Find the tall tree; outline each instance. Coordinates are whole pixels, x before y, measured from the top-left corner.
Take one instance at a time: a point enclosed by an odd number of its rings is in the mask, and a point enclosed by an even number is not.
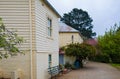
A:
[[[113,63],[120,63],[120,32],[119,28],[120,30],[120,25],[119,27],[116,23],[109,31],[105,32],[105,35],[104,36],[100,36],[98,37],[98,41],[101,51],[101,53],[105,54],[104,53],[109,55],[110,58]]]
[[[96,36],[96,33],[92,31],[93,26],[92,23],[93,20],[92,19],[88,14],[86,11],[84,11],[81,9],[74,8],[72,11],[66,14],[66,12],[62,18],[61,17],[61,21],[74,28],[80,32],[84,37],[88,39],[89,38],[93,38],[91,37]]]
[[[19,54],[17,53],[22,53],[23,55],[23,53],[20,49],[19,51],[18,45],[19,45],[23,42],[23,38],[18,36],[17,34],[13,32],[8,30],[9,29],[6,29],[2,21],[2,18],[0,18],[0,59],[10,57],[8,56],[13,56]]]

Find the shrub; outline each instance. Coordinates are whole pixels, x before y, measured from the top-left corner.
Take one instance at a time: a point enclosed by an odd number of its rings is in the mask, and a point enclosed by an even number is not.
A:
[[[62,70],[64,70],[64,65],[60,64],[59,63],[59,68]]]
[[[81,43],[72,43],[68,45],[67,45],[65,49],[65,53],[67,57],[68,56],[74,57],[79,60],[79,61],[81,65],[79,66],[83,67],[83,65],[82,60],[86,58],[86,57],[90,57],[95,55],[96,51],[95,47],[94,47],[91,45],[85,43],[79,44]]]
[[[110,57],[112,61],[112,63],[120,63],[120,53],[112,53],[111,52]]]
[[[95,56],[94,60],[99,62],[108,63],[110,62],[110,58],[108,54],[104,53],[105,54],[102,54]]]
[[[72,69],[72,65],[68,62],[66,62],[64,67],[68,69]]]

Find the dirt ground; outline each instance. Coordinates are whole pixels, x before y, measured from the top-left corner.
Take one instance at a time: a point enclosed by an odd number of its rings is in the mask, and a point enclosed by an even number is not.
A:
[[[72,71],[66,74],[64,74],[58,77],[57,79],[120,79],[120,71],[117,69],[107,64],[103,63],[92,62],[88,62],[84,67],[83,69],[76,70],[72,70]]]

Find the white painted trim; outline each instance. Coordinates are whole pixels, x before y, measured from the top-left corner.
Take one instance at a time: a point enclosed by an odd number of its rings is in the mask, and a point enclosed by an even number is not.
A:
[[[30,66],[31,70],[30,75],[31,75],[31,79],[33,79],[32,68],[32,8],[31,4],[32,6],[32,2],[33,1],[29,0],[29,16],[30,28],[30,59],[31,57],[30,62],[30,64],[31,68]]]

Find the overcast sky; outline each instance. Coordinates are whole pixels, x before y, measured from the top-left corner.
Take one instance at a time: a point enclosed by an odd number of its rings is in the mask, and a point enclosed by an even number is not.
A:
[[[91,17],[93,19],[93,23],[92,24],[94,25],[93,32],[94,30],[97,34],[98,35],[103,35],[106,30],[107,29],[108,29],[116,23],[118,23],[119,25],[120,19],[120,0],[48,0],[51,4],[58,12],[62,17],[64,13],[68,13],[69,12],[74,8],[82,9],[88,12],[88,13]]]

